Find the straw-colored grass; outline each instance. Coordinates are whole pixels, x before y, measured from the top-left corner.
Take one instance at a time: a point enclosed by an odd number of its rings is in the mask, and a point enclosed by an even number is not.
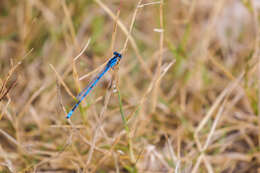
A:
[[[197,0],[104,0],[50,1],[37,0],[17,1],[7,0],[0,3],[0,11],[0,173],[13,172],[68,172],[117,173],[121,172],[138,173],[172,172],[179,173],[219,172],[228,173],[260,172],[260,94],[259,33],[260,5],[258,0],[221,0],[215,1]],[[75,103],[77,95],[104,66],[112,55],[114,50],[122,53],[123,57],[118,66],[109,71],[81,104],[69,120],[65,118],[67,113]]]

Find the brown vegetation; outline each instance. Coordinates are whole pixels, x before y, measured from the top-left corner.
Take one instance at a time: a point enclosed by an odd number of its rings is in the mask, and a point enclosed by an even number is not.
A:
[[[256,0],[220,0],[216,1],[200,0],[154,0],[79,0],[75,1],[61,0],[2,0],[0,4],[0,172],[118,172],[174,172],[178,173],[215,172],[232,173],[257,172],[260,167],[260,93],[259,36],[260,3]],[[115,69],[108,72],[75,112],[70,121],[64,117],[74,104],[76,96],[98,72],[112,55],[113,51],[120,51],[123,55],[121,62]]]

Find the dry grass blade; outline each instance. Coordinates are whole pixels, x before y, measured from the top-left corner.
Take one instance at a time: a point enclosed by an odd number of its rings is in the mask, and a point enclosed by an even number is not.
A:
[[[212,167],[204,154],[205,149],[206,151],[210,144],[210,141],[216,129],[217,123],[219,123],[220,118],[223,112],[224,107],[226,104],[228,96],[231,92],[238,84],[241,80],[244,75],[244,73],[243,73],[233,82],[223,91],[215,102],[210,110],[203,120],[199,125],[195,132],[195,138],[197,145],[199,149],[202,153],[197,161],[195,167],[194,167],[192,172],[197,172],[198,166],[200,165],[201,161],[200,157],[201,158],[203,158],[203,160],[208,170],[208,172],[213,172],[213,171]],[[203,147],[202,148],[201,143],[199,140],[199,134],[198,134],[205,124],[213,114],[213,113],[218,106],[220,107],[216,117],[214,121],[208,136],[205,143]],[[225,97],[226,97],[221,106],[219,105],[220,103],[224,98]]]
[[[76,39],[76,35],[72,20],[70,14],[69,10],[66,4],[66,2],[67,1],[63,0],[61,2],[63,10],[64,10],[66,22],[68,23],[69,29],[71,36],[71,38],[73,42],[74,46],[78,47],[78,44]]]
[[[120,141],[120,139],[125,133],[126,132],[122,132],[122,134],[121,132],[113,142],[112,146],[111,146],[109,151],[103,155],[105,156],[100,160],[98,162],[93,169],[93,170],[90,171],[94,173],[95,171],[96,173],[97,168],[111,155],[114,149],[116,144]]]
[[[57,77],[57,78],[62,85],[70,96],[74,99],[77,99],[75,97],[65,83],[62,78],[55,69],[53,65],[51,64],[48,65],[51,67],[51,68],[55,73]]]
[[[95,0],[95,2],[97,2],[109,15],[110,16],[111,16],[113,20],[117,21],[118,25],[124,33],[125,34],[127,38],[129,38],[131,44],[134,50],[141,65],[144,70],[149,77],[153,76],[152,75],[152,74],[150,70],[147,66],[140,54],[136,43],[132,36],[131,35],[131,34],[124,25],[121,21],[122,20],[117,19],[115,14],[103,3],[99,0]]]
[[[114,28],[113,26],[114,29],[113,30],[111,42],[110,50],[110,54],[113,55],[114,49],[116,38],[118,25],[117,24],[117,20],[119,19],[120,11],[119,9],[117,12],[116,19],[114,23]]]
[[[145,6],[153,5],[157,4],[161,4],[163,2],[161,1],[156,1],[158,2],[154,2],[146,3],[138,5],[138,8],[143,8]]]
[[[9,81],[11,77],[17,69],[21,64],[22,61],[20,61],[15,65],[13,67],[13,63],[11,58],[10,63],[11,61],[11,68],[8,72],[6,79],[4,80],[0,90],[0,102],[3,98],[4,97],[8,94],[8,93],[16,84],[16,80],[12,82],[10,86],[8,87],[6,86]],[[31,53],[33,49],[31,49],[23,58],[23,59]]]
[[[17,83],[16,84],[16,80],[12,82],[10,86],[5,90],[7,91],[4,91],[4,87],[5,88],[3,83],[3,85],[0,92],[0,101],[9,93],[12,88],[14,88]]]
[[[85,52],[89,45],[91,41],[91,38],[89,39],[88,40],[81,52],[74,58],[72,59],[75,61],[79,60],[77,59],[80,58],[80,56],[82,56],[84,52]]]
[[[205,151],[208,147],[210,145],[210,141],[216,129],[217,124],[219,121],[222,114],[224,110],[224,107],[227,102],[227,100],[226,98],[223,102],[223,103],[220,107],[217,114],[212,126],[210,132],[204,145],[202,149],[202,151]]]
[[[1,129],[0,128],[0,133],[4,136],[11,142],[17,146],[19,146],[19,145],[18,141],[11,136],[3,130]]]
[[[156,76],[155,74],[156,78],[159,78],[159,76],[161,72],[161,68],[163,57],[163,51],[164,35],[164,31],[160,32],[160,41],[159,45],[160,45],[159,53],[159,57],[157,63]],[[155,110],[157,105],[158,93],[160,89],[160,82],[158,79],[158,82],[156,82],[153,93],[152,104],[152,106],[151,109],[153,113]],[[163,29],[164,25],[163,20],[163,2],[165,1],[161,0],[160,9],[160,29],[164,30]]]
[[[237,79],[228,86],[222,92],[215,101],[214,103],[209,110],[206,115],[203,119],[199,124],[195,131],[195,134],[194,134],[199,150],[202,151],[202,147],[200,142],[199,141],[198,137],[199,133],[206,124],[211,117],[212,117],[214,112],[220,104],[223,99],[235,88],[240,81],[244,75],[244,71]]]
[[[138,4],[133,14],[133,17],[132,18],[130,27],[129,32],[127,35],[127,37],[122,50],[120,51],[122,54],[126,51],[129,40],[130,38],[131,40],[131,34],[133,29],[137,14],[138,10],[138,5],[139,7],[142,2],[142,0],[139,0]],[[133,41],[133,38],[132,39]]]

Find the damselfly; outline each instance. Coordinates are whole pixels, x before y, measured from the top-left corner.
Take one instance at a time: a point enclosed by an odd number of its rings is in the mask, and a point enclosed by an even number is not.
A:
[[[82,101],[89,93],[102,77],[109,69],[114,67],[117,63],[118,64],[122,57],[123,56],[119,53],[117,52],[113,52],[114,56],[110,59],[102,71],[89,83],[87,87],[85,87],[81,93],[77,96],[77,102],[67,115],[66,118],[69,119],[72,115],[75,110],[79,105]]]

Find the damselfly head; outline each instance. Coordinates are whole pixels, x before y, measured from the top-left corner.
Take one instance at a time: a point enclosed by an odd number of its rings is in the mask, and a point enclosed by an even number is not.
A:
[[[112,67],[112,68],[116,65],[118,64],[122,57],[122,55],[120,53],[116,52],[112,53],[115,55],[110,59],[108,63],[109,63],[110,67]]]
[[[119,57],[120,60],[122,58],[122,55],[119,53],[115,51],[113,54],[117,57]]]

